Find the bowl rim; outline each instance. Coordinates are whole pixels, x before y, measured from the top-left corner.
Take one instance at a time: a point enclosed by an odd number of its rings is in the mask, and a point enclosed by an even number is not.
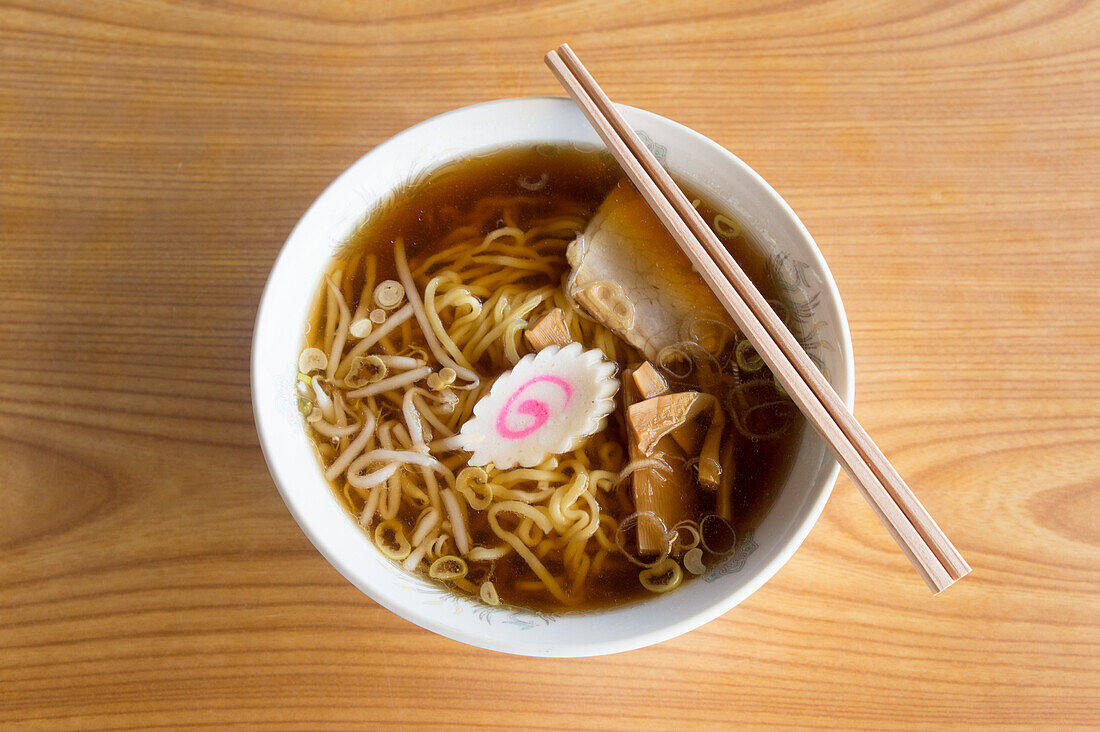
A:
[[[489,634],[474,632],[455,625],[443,625],[414,606],[396,601],[356,570],[310,524],[280,475],[277,449],[265,420],[266,409],[257,390],[262,360],[259,337],[266,305],[275,295],[272,275],[289,256],[289,248],[313,210],[379,152],[402,144],[405,137],[426,126],[437,124],[445,119],[489,107],[549,102],[573,106],[567,97],[540,95],[495,99],[455,108],[428,118],[403,129],[368,150],[349,165],[317,195],[289,233],[271,267],[257,307],[250,352],[250,388],[256,432],[271,478],[295,521],[312,544],[339,573],[371,599],[399,617],[442,636],[488,650],[516,654],[549,657],[581,657],[620,653],[666,641],[703,625],[728,612],[770,580],[793,557],[818,520],[832,492],[840,468],[835,458],[817,489],[817,497],[798,520],[797,528],[784,540],[773,558],[733,591],[720,599],[670,623],[616,640],[581,643],[564,642],[548,648],[543,645],[524,647],[514,641],[499,642]],[[701,133],[671,119],[643,109],[616,103],[619,109],[669,125],[696,140],[725,165],[737,168],[740,174],[750,179],[790,223],[808,245],[805,253],[822,275],[821,285],[837,314],[837,331],[846,368],[843,400],[849,409],[853,408],[855,359],[846,312],[836,282],[817,243],[792,208],[764,178],[733,153]]]

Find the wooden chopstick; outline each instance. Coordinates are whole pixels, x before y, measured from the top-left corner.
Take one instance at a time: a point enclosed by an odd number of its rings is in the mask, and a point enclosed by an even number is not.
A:
[[[812,364],[790,332],[783,324],[667,173],[633,131],[568,46],[564,44],[559,50],[560,58],[579,84],[672,206],[756,317],[763,325],[835,422],[854,445],[867,466],[903,513],[953,581],[965,576],[970,569],[888,461],[848,410],[817,368]],[[885,508],[879,501],[871,500],[875,508]],[[935,577],[925,579],[931,584],[938,584]],[[920,568],[928,563],[922,560],[915,563]],[[893,521],[886,524],[893,529]],[[907,541],[902,548],[910,548]],[[880,518],[888,518],[880,512]]]
[[[676,184],[624,119],[570,48],[565,44],[546,55],[546,62],[602,138],[633,184],[640,192],[813,427],[820,433],[839,461],[928,586],[937,594],[970,572],[970,568],[811,360]]]

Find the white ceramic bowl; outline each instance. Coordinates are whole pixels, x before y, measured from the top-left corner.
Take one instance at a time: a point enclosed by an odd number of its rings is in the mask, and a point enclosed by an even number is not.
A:
[[[293,398],[297,359],[308,309],[333,252],[377,204],[402,183],[445,162],[474,153],[511,145],[546,143],[584,147],[602,146],[595,133],[570,101],[557,98],[516,98],[484,103],[445,113],[401,132],[363,156],[321,194],[292,231],[272,269],[259,306],[252,351],[252,392],[257,432],[273,478],[290,511],[310,540],[333,566],[371,598],[407,620],[455,640],[493,650],[526,655],[568,657],[616,653],[660,642],[695,628],[730,610],[771,578],[794,553],[816,521],[832,489],[839,468],[817,436],[805,428],[790,474],[773,506],[752,534],[741,538],[738,552],[700,578],[669,594],[608,610],[552,615],[507,607],[492,608],[447,592],[428,581],[406,573],[382,556],[340,505],[322,475]],[[620,110],[674,175],[689,183],[716,208],[732,213],[769,257],[784,294],[802,315],[801,332],[812,335],[809,351],[825,368],[833,386],[851,408],[853,388],[852,350],[843,308],[833,279],[812,238],[791,209],[764,180],[739,159],[704,136],[658,115],[624,106]]]

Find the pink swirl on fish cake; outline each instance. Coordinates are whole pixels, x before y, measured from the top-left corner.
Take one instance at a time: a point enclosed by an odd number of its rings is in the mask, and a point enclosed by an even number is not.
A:
[[[573,387],[566,381],[559,377],[551,375],[539,375],[528,380],[511,394],[498,414],[495,427],[501,437],[512,440],[518,440],[528,436],[542,427],[550,419],[550,406],[544,401],[532,398],[520,402],[516,408],[516,413],[534,417],[534,422],[526,427],[518,430],[513,430],[507,423],[507,418],[514,403],[527,389],[540,382],[546,382],[551,383],[560,388],[565,396],[564,402],[561,406],[563,410],[570,403],[573,393]]]

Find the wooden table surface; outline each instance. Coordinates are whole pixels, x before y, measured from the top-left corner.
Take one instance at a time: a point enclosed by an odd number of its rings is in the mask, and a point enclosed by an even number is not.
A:
[[[570,729],[1079,727],[1100,726],[1100,194],[1100,5],[1094,2],[840,2],[516,3],[17,0],[0,5],[0,726],[55,729],[195,726],[318,729],[350,727]],[[561,93],[540,57],[564,39],[572,43],[613,98],[682,121],[736,152],[775,186],[801,216],[828,259],[848,309],[856,356],[857,414],[974,566],[974,575],[933,599],[844,475],[806,544],[769,584],[727,615],[690,634],[649,649],[591,660],[537,660],[488,653],[425,632],[374,604],[329,566],[300,532],[272,486],[253,428],[248,369],[252,322],[269,267],[296,219],[329,181],[371,147],[420,119],[492,98]]]

